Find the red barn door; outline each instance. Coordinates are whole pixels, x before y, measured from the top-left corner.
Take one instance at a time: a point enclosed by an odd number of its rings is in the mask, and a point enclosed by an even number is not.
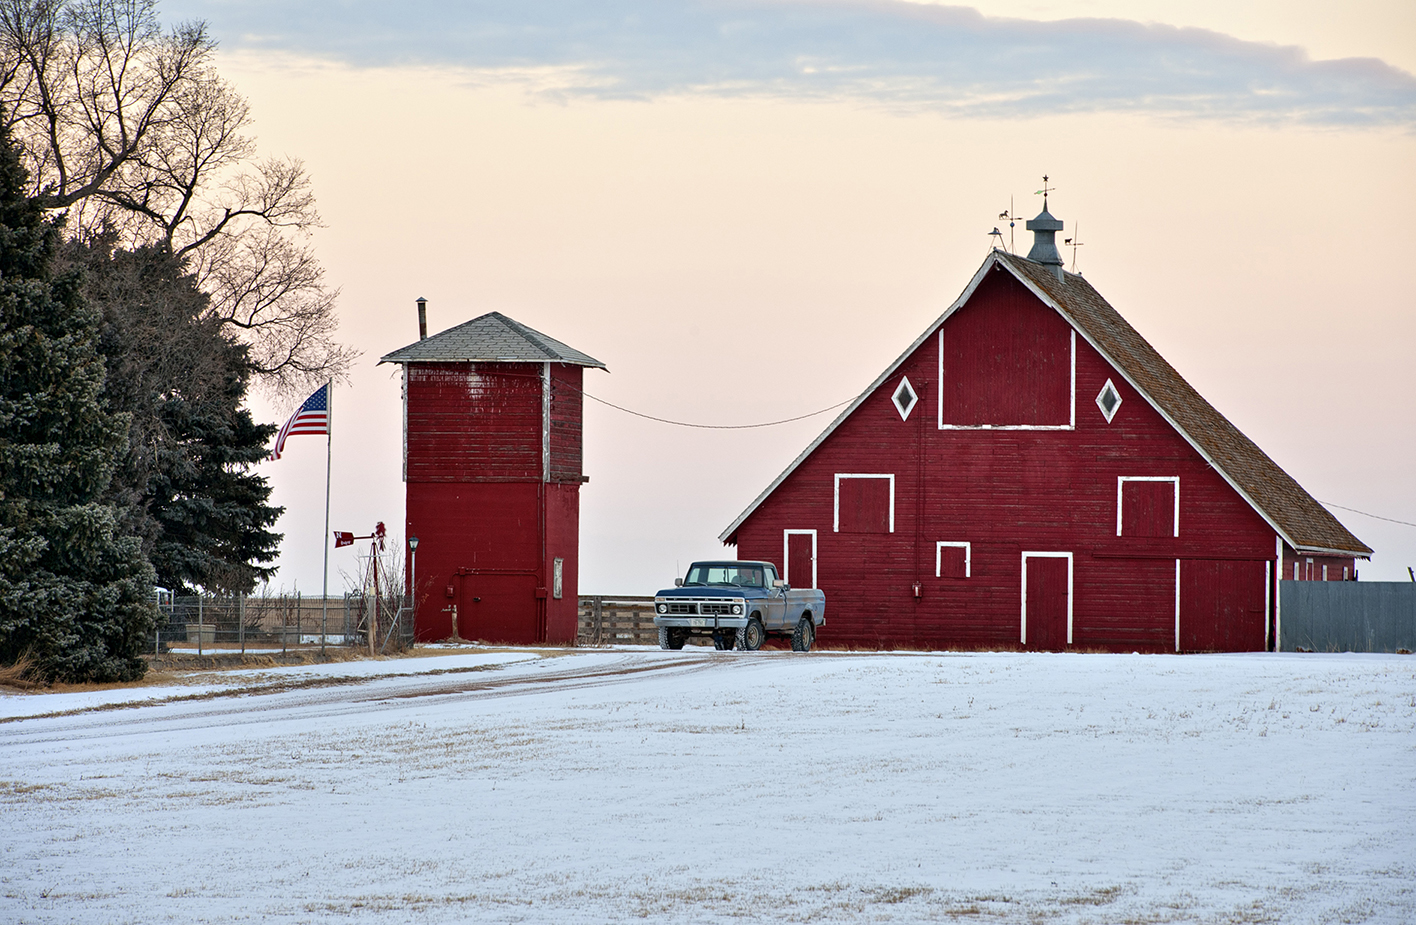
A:
[[[1263,561],[1215,560],[1182,560],[1180,571],[1179,648],[1183,651],[1261,651],[1265,649],[1266,601],[1266,569]]]
[[[816,588],[815,556],[816,558],[816,530],[787,530],[784,534],[785,555],[784,568],[784,578],[793,588]]]
[[[1062,650],[1067,646],[1071,588],[1071,558],[1069,553],[1036,553],[1024,552],[1023,559],[1022,641],[1027,648],[1054,651]]]

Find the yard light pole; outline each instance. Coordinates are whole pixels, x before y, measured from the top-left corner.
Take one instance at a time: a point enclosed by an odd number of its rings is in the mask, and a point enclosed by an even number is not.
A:
[[[408,541],[410,552],[410,590],[409,594],[410,602],[409,607],[411,618],[416,626],[416,552],[419,542],[418,536],[409,536]]]

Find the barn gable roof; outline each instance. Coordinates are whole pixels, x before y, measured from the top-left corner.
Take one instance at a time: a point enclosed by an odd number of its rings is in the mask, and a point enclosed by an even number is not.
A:
[[[1295,550],[1365,555],[1372,552],[1264,452],[1210,404],[1081,276],[1065,273],[1060,280],[1051,268],[996,249],[990,254],[959,298],[832,422],[814,442],[718,537],[725,542],[785,479],[968,299],[993,267],[1006,269],[1046,304],[1054,309],[1136,389]]]
[[[491,312],[387,354],[380,359],[379,363],[425,363],[482,361],[501,362],[551,362],[605,369],[602,362],[510,318],[498,312]]]

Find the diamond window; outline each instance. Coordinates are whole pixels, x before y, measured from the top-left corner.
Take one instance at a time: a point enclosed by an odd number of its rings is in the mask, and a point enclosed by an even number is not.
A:
[[[1123,400],[1109,378],[1095,400],[1097,405],[1108,423],[1112,421]]]
[[[912,409],[918,403],[918,398],[907,377],[904,377],[891,398],[903,421],[907,419]]]

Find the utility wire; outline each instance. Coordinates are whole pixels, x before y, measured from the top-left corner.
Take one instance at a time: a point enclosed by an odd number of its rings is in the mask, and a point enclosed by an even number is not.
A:
[[[828,407],[806,414],[781,420],[750,424],[726,425],[716,425],[685,422],[656,417],[626,408],[596,397],[582,390],[583,396],[599,403],[634,416],[661,423],[677,426],[701,429],[749,429],[775,426],[811,418],[842,407],[855,399],[848,399]]]
[[[1380,520],[1408,526],[1416,527],[1416,523],[1410,522],[1373,514],[1348,507],[1328,502],[1319,502],[1326,506],[1336,508]]]
[[[664,424],[699,429],[751,429],[767,427],[790,423],[818,416],[841,407],[856,399],[850,398],[813,412],[780,420],[750,424],[722,425],[703,424],[673,420],[650,415],[618,405],[592,395],[584,390],[565,382],[553,382],[553,388],[561,388],[580,393],[583,397],[631,415]],[[540,381],[541,376],[518,373],[497,373],[499,378],[519,378]]]

